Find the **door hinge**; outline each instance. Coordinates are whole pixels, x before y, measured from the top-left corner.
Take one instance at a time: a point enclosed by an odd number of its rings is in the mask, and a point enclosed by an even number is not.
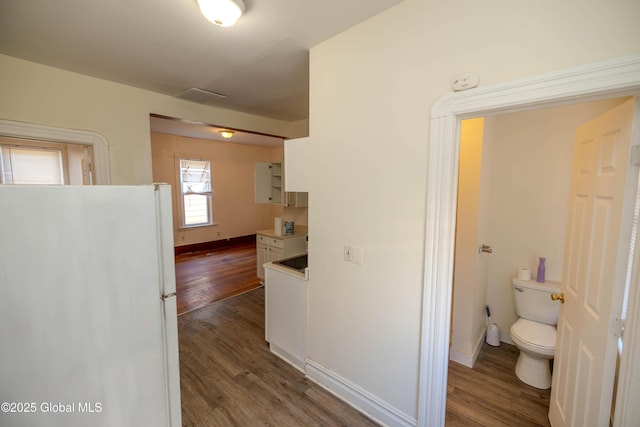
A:
[[[610,331],[611,329],[611,334],[616,337],[621,337],[623,336],[624,328],[624,320],[617,318],[616,318],[612,320]]]
[[[639,167],[640,165],[640,145],[636,145],[631,147],[630,158],[630,162],[631,166]]]

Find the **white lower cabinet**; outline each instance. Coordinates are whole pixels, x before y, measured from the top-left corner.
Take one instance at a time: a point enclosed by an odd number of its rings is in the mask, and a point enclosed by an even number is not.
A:
[[[264,264],[270,262],[306,252],[306,234],[299,234],[291,236],[275,236],[269,232],[258,232],[256,236],[257,250],[257,276],[264,283],[265,277]]]
[[[284,268],[269,263],[266,268],[265,295],[265,337],[271,352],[277,355],[299,370],[304,372],[307,352],[307,282],[302,274],[290,271]]]

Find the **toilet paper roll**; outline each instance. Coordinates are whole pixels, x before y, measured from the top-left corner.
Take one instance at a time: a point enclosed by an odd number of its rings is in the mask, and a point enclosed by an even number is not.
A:
[[[519,268],[518,271],[518,279],[523,280],[531,280],[531,270],[527,268]]]
[[[282,236],[283,228],[283,218],[281,217],[275,217],[274,220],[274,235],[278,236]]]

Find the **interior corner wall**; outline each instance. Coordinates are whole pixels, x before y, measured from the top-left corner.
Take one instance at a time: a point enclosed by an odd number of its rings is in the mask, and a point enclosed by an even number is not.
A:
[[[216,125],[280,136],[291,137],[292,125],[286,122],[194,103],[132,87],[47,66],[0,54],[0,118],[10,120],[70,129],[88,130],[99,133],[106,139],[109,145],[111,184],[151,184],[152,177],[149,115],[152,113]]]
[[[453,79],[463,72],[478,72],[481,86],[503,82],[640,52],[640,28],[635,17],[640,16],[640,3],[635,0],[622,0],[613,7],[607,2],[589,1],[577,13],[574,2],[517,2],[502,0],[489,3],[466,0],[451,2],[408,0],[310,49],[310,194],[313,202],[309,214],[309,281],[308,360],[341,378],[353,390],[358,390],[394,413],[416,423],[422,311],[423,284],[425,249],[424,242],[427,182],[427,151],[430,129],[430,109],[439,98],[450,92]],[[344,261],[343,250],[346,244],[363,248],[363,264]],[[548,255],[552,252],[543,247],[536,249]],[[503,288],[499,295],[511,295]],[[496,310],[499,301],[490,301]],[[554,218],[563,213],[551,212]],[[489,301],[496,295],[489,292]]]
[[[184,137],[158,133],[151,133],[153,176],[154,182],[168,183],[172,185],[174,212],[174,241],[176,246],[207,242],[250,235],[261,229],[269,228],[273,225],[272,204],[256,204],[254,191],[255,169],[255,162],[270,162],[278,160],[282,161],[282,150],[277,148],[261,147]],[[177,158],[205,159],[211,161],[213,189],[215,196],[213,201],[214,225],[194,228],[180,228],[180,217],[179,192],[180,186],[177,165]]]

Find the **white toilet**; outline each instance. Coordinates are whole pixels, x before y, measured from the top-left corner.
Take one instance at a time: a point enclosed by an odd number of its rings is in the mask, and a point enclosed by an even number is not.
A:
[[[529,385],[541,389],[549,389],[551,385],[551,378],[550,361],[554,356],[556,345],[556,329],[560,302],[551,300],[551,293],[560,293],[560,283],[548,281],[544,283],[539,283],[534,280],[522,280],[515,278],[512,281],[515,306],[519,318],[511,327],[511,338],[520,351],[516,367],[516,374],[520,380]]]

